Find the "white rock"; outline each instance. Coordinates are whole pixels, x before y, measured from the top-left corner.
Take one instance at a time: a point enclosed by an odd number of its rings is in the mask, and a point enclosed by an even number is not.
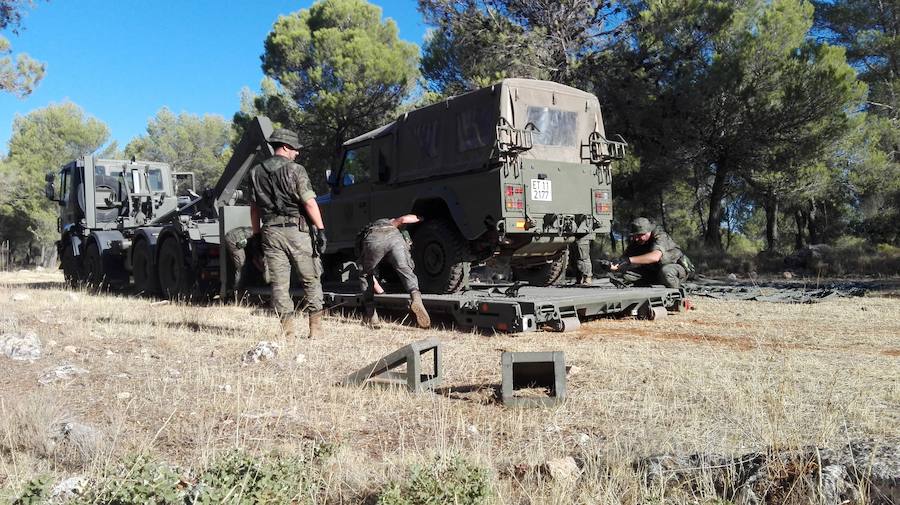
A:
[[[304,354],[300,353],[296,356],[295,361],[296,364],[301,364],[305,362],[306,361],[306,357]]]
[[[738,278],[736,274],[734,273],[730,273],[727,277],[728,280],[732,282],[737,282]]]
[[[59,344],[58,343],[58,342],[54,340],[51,340],[47,343],[48,347],[54,347]]]
[[[73,499],[80,495],[84,490],[89,481],[84,477],[80,476],[76,476],[61,481],[55,484],[51,489],[51,501],[54,503],[64,503]]]
[[[115,354],[112,350],[108,349],[105,351],[105,355],[108,356],[114,356]]]
[[[131,394],[130,392],[121,392],[116,395],[116,398],[120,400],[125,400],[130,399],[132,395]]]
[[[76,346],[72,345],[68,345],[64,347],[63,346],[63,351],[69,353],[73,354],[77,354],[78,353],[78,349]]]
[[[466,428],[467,433],[472,436],[478,435],[480,433],[479,432],[478,428],[474,425],[468,425]]]
[[[12,296],[12,300],[18,302],[25,301],[29,299],[30,297],[28,294],[24,293],[16,293]]]
[[[582,368],[578,366],[574,365],[573,365],[569,367],[567,371],[568,375],[574,375],[579,374],[582,370]]]
[[[582,445],[586,444],[590,442],[591,438],[590,436],[584,433],[580,433],[577,437],[577,439],[578,443]]]
[[[561,427],[557,425],[548,425],[544,428],[545,433],[550,434],[557,433],[561,431]]]
[[[116,375],[116,378],[125,379],[126,379],[130,378],[129,374],[125,373],[120,373]]]
[[[42,385],[46,385],[57,381],[74,379],[75,377],[90,373],[87,369],[82,368],[69,364],[64,364],[51,369],[45,370],[38,380],[38,383]]]
[[[224,384],[219,387],[220,391],[221,391],[227,394],[231,393],[232,389],[232,386],[229,384]]]
[[[41,343],[36,334],[30,332],[22,335],[11,333],[3,334],[0,338],[0,351],[8,358],[19,361],[26,361],[33,362],[41,357]]]
[[[280,347],[278,344],[266,341],[261,341],[245,353],[242,357],[242,363],[249,364],[275,359],[278,355]]]
[[[545,470],[554,480],[561,481],[574,481],[580,476],[581,470],[573,457],[569,456],[566,457],[547,461],[544,466]]]

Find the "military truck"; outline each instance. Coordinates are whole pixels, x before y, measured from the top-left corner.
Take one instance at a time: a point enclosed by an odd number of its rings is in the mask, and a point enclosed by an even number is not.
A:
[[[174,172],[168,164],[150,161],[102,159],[87,154],[63,166],[57,174],[47,174],[45,190],[47,198],[58,203],[59,211],[57,247],[65,280],[72,285],[85,284],[98,288],[129,286],[133,277],[133,286],[140,292],[178,298],[214,292],[221,287],[219,280],[227,270],[226,262],[219,261],[223,251],[220,237],[233,228],[250,224],[249,206],[234,204],[240,193],[236,190],[245,173],[258,155],[271,156],[271,147],[265,142],[273,127],[267,118],[258,118],[251,122],[217,184],[200,195],[193,192],[193,174]],[[179,191],[179,181],[190,185]]]
[[[611,162],[624,156],[626,142],[608,140],[603,125],[600,104],[594,95],[558,83],[524,79],[506,79],[499,83],[403,114],[391,123],[343,143],[341,165],[329,175],[330,193],[318,199],[330,235],[325,264],[338,265],[353,258],[354,239],[361,228],[373,219],[416,213],[426,219],[412,231],[413,253],[420,285],[425,293],[453,293],[466,286],[470,264],[495,256],[508,258],[516,278],[538,286],[552,285],[564,277],[568,244],[580,238],[609,232],[612,219]]]

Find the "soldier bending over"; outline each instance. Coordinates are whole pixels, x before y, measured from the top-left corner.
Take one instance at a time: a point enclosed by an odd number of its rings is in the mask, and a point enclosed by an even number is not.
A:
[[[420,222],[420,217],[413,215],[405,215],[392,219],[379,219],[365,227],[357,238],[358,260],[360,287],[365,299],[365,312],[364,321],[371,326],[377,326],[379,321],[374,306],[374,292],[382,292],[374,273],[379,264],[384,262],[391,266],[398,274],[405,290],[410,294],[410,308],[419,327],[427,329],[430,325],[430,318],[425,309],[414,270],[414,265],[410,252],[410,243],[406,230],[400,231],[403,226]]]
[[[690,261],[668,234],[659,227],[654,227],[648,219],[640,217],[631,222],[631,233],[628,245],[623,256],[618,260],[609,264],[609,269],[614,272],[621,271],[623,280],[626,284],[637,286],[646,286],[661,284],[671,288],[679,288],[681,284],[694,269]]]
[[[326,241],[323,222],[308,175],[304,167],[293,161],[301,147],[296,133],[286,129],[276,129],[268,140],[274,150],[275,155],[254,166],[250,172],[254,210],[262,221],[261,237],[263,253],[272,290],[272,305],[281,320],[284,335],[288,338],[296,337],[295,307],[290,294],[291,268],[297,269],[305,295],[304,309],[309,315],[309,338],[322,337],[323,294],[320,280],[321,268],[313,253],[314,244],[308,228],[311,223],[315,228],[315,245],[320,252],[325,249]],[[258,221],[253,217],[252,221],[255,227]]]

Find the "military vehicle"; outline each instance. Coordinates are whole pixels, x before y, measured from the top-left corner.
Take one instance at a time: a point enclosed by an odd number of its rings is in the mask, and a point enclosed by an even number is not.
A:
[[[517,279],[539,286],[553,285],[565,275],[567,245],[581,237],[610,232],[612,212],[610,163],[624,155],[625,142],[608,140],[603,125],[600,104],[594,95],[554,82],[508,78],[500,83],[403,114],[396,121],[344,143],[342,165],[329,176],[330,193],[318,199],[330,234],[326,262],[335,265],[354,259],[354,240],[361,227],[374,219],[412,213],[424,216],[425,222],[412,231],[413,253],[420,285],[425,293],[449,293],[459,291],[466,285],[470,264],[495,256],[507,257]]]
[[[238,184],[258,153],[272,155],[266,139],[272,130],[271,123],[264,117],[250,124],[216,186],[199,195],[193,192],[193,174],[174,172],[168,164],[148,161],[102,159],[86,155],[63,166],[57,174],[47,174],[45,192],[47,198],[58,203],[59,211],[57,247],[65,280],[72,285],[84,283],[97,288],[128,286],[133,278],[134,287],[140,292],[178,298],[216,291],[227,262],[220,262],[222,248],[219,237],[234,227],[250,225],[249,206],[235,205]],[[187,182],[188,188],[177,188]]]

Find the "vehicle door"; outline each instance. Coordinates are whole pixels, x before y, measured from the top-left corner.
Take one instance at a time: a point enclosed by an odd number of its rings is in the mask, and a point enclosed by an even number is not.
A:
[[[335,249],[352,248],[357,234],[371,219],[371,200],[373,165],[371,146],[367,144],[359,145],[345,151],[341,166],[336,175],[331,178],[332,192],[325,213],[325,224],[329,234],[329,238]]]

